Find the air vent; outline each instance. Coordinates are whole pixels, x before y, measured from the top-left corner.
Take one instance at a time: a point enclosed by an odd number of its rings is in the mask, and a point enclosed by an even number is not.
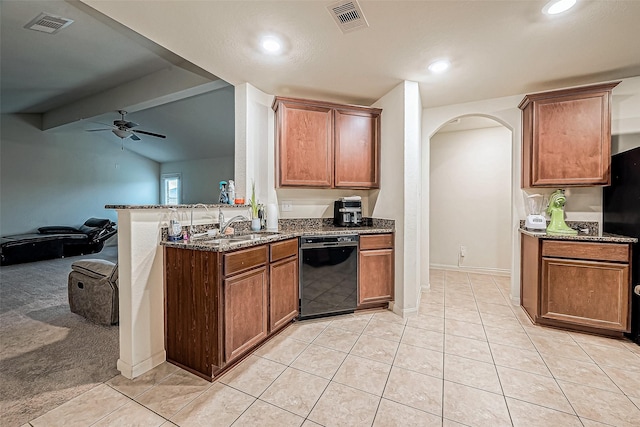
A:
[[[56,16],[46,13],[42,13],[24,26],[24,28],[46,33],[50,34],[54,34],[74,22],[73,20],[61,17]]]
[[[328,9],[341,31],[345,34],[363,28],[369,27],[368,23],[357,1],[355,0],[348,0],[346,1],[341,1],[331,4]]]

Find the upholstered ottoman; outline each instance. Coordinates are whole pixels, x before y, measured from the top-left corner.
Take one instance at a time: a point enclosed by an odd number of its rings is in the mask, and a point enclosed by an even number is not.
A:
[[[68,297],[71,312],[78,314],[93,322],[106,325],[117,324],[119,319],[118,302],[118,265],[105,260],[95,259],[88,259],[74,262],[68,278]]]

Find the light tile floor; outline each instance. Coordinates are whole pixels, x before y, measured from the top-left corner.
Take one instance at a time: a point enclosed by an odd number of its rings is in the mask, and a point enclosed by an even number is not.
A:
[[[520,308],[509,303],[509,278],[434,269],[430,278],[431,288],[422,293],[419,315],[405,320],[388,311],[369,313],[295,323],[212,384],[166,363],[132,381],[119,376],[29,422],[33,426],[205,426],[481,426],[640,426],[640,346],[630,342],[533,326]]]

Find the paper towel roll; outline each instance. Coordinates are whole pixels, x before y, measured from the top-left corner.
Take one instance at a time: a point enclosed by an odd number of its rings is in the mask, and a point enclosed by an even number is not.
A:
[[[272,203],[266,205],[267,227],[267,231],[278,231],[278,208],[276,204]]]

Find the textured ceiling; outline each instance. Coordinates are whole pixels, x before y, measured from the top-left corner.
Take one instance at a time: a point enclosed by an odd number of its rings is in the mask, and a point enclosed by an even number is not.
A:
[[[340,31],[327,10],[330,1],[129,1],[124,9],[121,2],[104,0],[84,0],[89,4],[143,35],[232,84],[247,82],[270,94],[307,97],[370,105],[403,80],[419,81],[423,106],[432,107],[565,87],[640,75],[640,1],[581,1],[568,13],[551,17],[540,13],[546,1],[509,0],[501,1],[361,1],[360,5],[369,23],[369,28],[345,34]],[[258,51],[258,39],[265,34],[277,34],[284,40],[285,52],[280,56],[270,56]],[[433,75],[426,70],[429,62],[442,57],[450,58],[453,66],[447,74]]]
[[[0,1],[1,51],[2,55],[0,79],[2,113],[28,113],[49,114],[53,111],[64,116],[66,110],[80,102],[83,121],[74,117],[59,129],[75,132],[81,139],[109,142],[121,142],[111,131],[89,133],[85,130],[106,128],[120,117],[115,110],[124,109],[130,111],[126,118],[141,125],[136,128],[166,135],[166,140],[140,134],[141,141],[125,140],[125,148],[161,163],[233,155],[234,147],[234,102],[233,87],[214,76],[79,2],[50,1]],[[145,81],[145,77],[172,69],[178,69],[181,73],[169,73],[169,78],[196,75],[204,82],[216,82],[216,90],[189,92],[181,96],[166,97],[148,102],[156,94],[153,86],[170,86],[170,82],[158,78]],[[75,20],[72,24],[55,35],[23,29],[24,25],[42,12]],[[131,106],[132,98],[138,102]],[[126,91],[116,89],[125,87]]]
[[[214,82],[218,77],[234,85],[249,82],[266,93],[366,105],[371,104],[404,80],[418,81],[424,108],[606,81],[640,75],[640,1],[580,1],[572,12],[551,18],[540,13],[545,1],[512,0],[496,1],[360,1],[370,27],[343,35],[326,8],[332,1],[241,1],[139,0],[126,2],[106,0],[32,1],[0,1],[2,112],[50,113],[126,85],[128,94],[146,93],[149,88],[136,90],[135,83],[151,74],[180,67]],[[231,88],[223,86],[222,93],[211,96],[211,103],[223,100],[228,104],[205,104],[205,96],[192,97],[195,104],[190,106],[187,98],[172,99],[173,104],[106,102],[88,117],[71,117],[71,125],[83,131],[94,126],[90,121],[112,123],[119,108],[130,109],[129,119],[140,123],[140,129],[167,134],[170,138],[148,150],[146,144],[131,145],[131,149],[158,161],[183,160],[229,152],[233,143]],[[69,27],[52,36],[21,28],[42,11],[75,19]],[[276,57],[259,51],[258,40],[264,34],[276,34],[284,40],[284,53]],[[450,72],[435,76],[426,70],[429,63],[444,56],[453,62]],[[173,150],[161,152],[163,146]]]

